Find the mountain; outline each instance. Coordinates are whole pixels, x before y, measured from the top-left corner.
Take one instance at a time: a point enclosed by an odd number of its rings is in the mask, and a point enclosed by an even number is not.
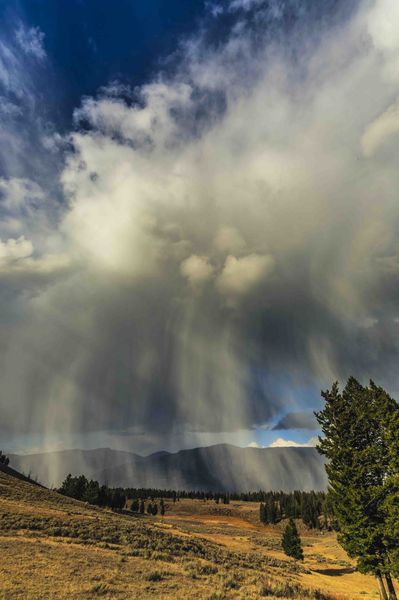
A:
[[[112,486],[151,487],[198,490],[242,491],[264,489],[286,490],[303,489],[326,489],[326,479],[323,460],[314,448],[299,448],[295,447],[277,448],[241,448],[225,444],[207,447],[184,450],[173,454],[150,456],[139,461],[134,460],[113,468],[105,469],[97,473],[96,479]]]
[[[291,491],[295,489],[308,490],[324,490],[327,484],[323,459],[313,447],[241,448],[226,444],[211,446],[180,451],[176,453],[160,452],[144,457],[135,454],[107,449],[87,450],[69,450],[58,452],[23,456],[11,455],[10,460],[14,467],[25,472],[29,472],[45,484],[59,485],[68,473],[76,475],[83,473],[88,477],[110,486],[131,487],[145,487],[221,491],[278,490]]]
[[[23,455],[9,454],[10,463],[15,469],[31,476],[46,485],[51,486],[58,486],[70,472],[73,475],[85,474],[89,478],[94,478],[99,471],[142,458],[135,454],[127,452],[114,450],[107,448],[100,448],[92,450],[82,450],[76,449],[34,454],[28,455]]]

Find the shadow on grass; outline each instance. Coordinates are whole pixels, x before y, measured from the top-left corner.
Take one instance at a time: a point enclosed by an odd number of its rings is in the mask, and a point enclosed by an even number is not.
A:
[[[341,567],[337,568],[317,569],[313,569],[313,572],[323,575],[330,576],[341,576],[346,574],[350,574],[356,571],[357,570],[353,567]]]

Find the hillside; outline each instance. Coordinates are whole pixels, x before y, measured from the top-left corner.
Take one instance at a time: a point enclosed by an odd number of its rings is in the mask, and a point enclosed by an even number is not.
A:
[[[27,600],[108,598],[112,599],[195,598],[200,600],[243,599],[254,600],[261,597],[330,600],[350,600],[359,600],[366,597],[372,600],[378,598],[373,578],[355,573],[345,554],[337,545],[334,534],[323,534],[301,528],[305,556],[304,564],[297,564],[282,553],[280,546],[282,524],[267,528],[259,524],[257,503],[233,502],[228,506],[203,501],[189,500],[166,504],[166,517],[131,516],[93,507],[15,478],[0,471],[0,598],[23,598]]]
[[[147,457],[106,449],[85,451],[73,450],[43,454],[21,456],[11,455],[11,461],[13,465],[26,473],[31,472],[43,483],[59,485],[68,473],[75,475],[83,473],[88,477],[111,486],[132,487],[147,487],[223,491],[244,491],[264,489],[276,489],[290,492],[295,489],[310,490],[323,490],[327,486],[323,460],[314,448],[291,447],[279,448],[241,448],[225,444],[221,444],[208,447],[185,450],[175,453],[159,452]]]

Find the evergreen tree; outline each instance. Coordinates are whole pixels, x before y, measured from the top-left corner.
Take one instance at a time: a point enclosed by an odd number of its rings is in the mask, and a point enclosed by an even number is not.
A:
[[[87,502],[91,504],[98,504],[99,496],[99,492],[100,490],[98,482],[92,480],[86,483],[88,484],[85,486],[85,490],[84,490],[82,499]]]
[[[265,506],[261,501],[259,509],[259,515],[260,521],[261,523],[266,524],[267,522]]]
[[[0,450],[0,464],[2,464],[6,466],[8,466],[9,462],[9,458]]]
[[[303,560],[303,552],[300,537],[294,520],[291,517],[284,531],[282,538],[282,546],[285,554],[298,560]]]
[[[123,490],[119,489],[114,489],[112,490],[111,491],[111,499],[110,504],[112,509],[116,510],[120,510],[124,508],[126,500]]]
[[[312,529],[319,527],[317,504],[316,506],[315,499],[310,495],[304,495],[302,500],[301,507],[301,513],[302,519],[305,525]]]
[[[267,502],[266,505],[266,522],[271,524],[275,524],[277,521],[277,512],[275,502],[273,497],[270,497]]]
[[[109,505],[109,489],[106,485],[102,485],[99,489],[98,498],[98,505],[101,506],[105,506]]]
[[[324,437],[319,440],[318,451],[329,459],[326,468],[330,486],[330,497],[338,531],[338,540],[350,557],[357,559],[357,568],[364,573],[373,573],[377,579],[381,598],[385,600],[387,596],[383,580],[385,575],[391,599],[396,598],[390,575],[393,566],[390,556],[392,550],[387,534],[387,525],[388,515],[392,513],[389,502],[390,491],[389,464],[390,449],[388,427],[395,419],[399,409],[397,404],[383,389],[376,386],[372,381],[368,387],[363,387],[354,378],[350,378],[342,392],[339,391],[338,384],[334,384],[331,390],[322,393],[325,403],[325,408],[315,415],[321,426]]]
[[[89,483],[84,475],[73,477],[69,474],[63,482],[59,491],[62,494],[74,498],[78,500],[83,500],[88,484]]]
[[[388,546],[392,570],[392,574],[399,579],[399,474],[399,411],[390,417],[386,434],[386,440],[388,447],[388,464],[387,477],[385,483],[388,488],[388,492],[384,501],[384,508],[386,517],[385,526],[385,540]],[[389,594],[393,599],[393,584],[388,576],[387,583]]]

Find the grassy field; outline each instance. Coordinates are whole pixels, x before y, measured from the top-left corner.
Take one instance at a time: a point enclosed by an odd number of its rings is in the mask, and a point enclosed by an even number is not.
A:
[[[287,558],[280,549],[281,525],[272,527],[260,525],[258,519],[259,504],[233,501],[230,505],[216,505],[213,501],[185,500],[175,503],[166,500],[167,511],[165,517],[133,516],[116,514],[108,510],[93,507],[21,481],[0,472],[0,599],[33,599],[148,598],[210,599],[297,598],[326,600],[378,598],[374,579],[354,572],[352,565],[337,544],[334,534],[301,530],[305,556],[304,564],[299,564]]]

